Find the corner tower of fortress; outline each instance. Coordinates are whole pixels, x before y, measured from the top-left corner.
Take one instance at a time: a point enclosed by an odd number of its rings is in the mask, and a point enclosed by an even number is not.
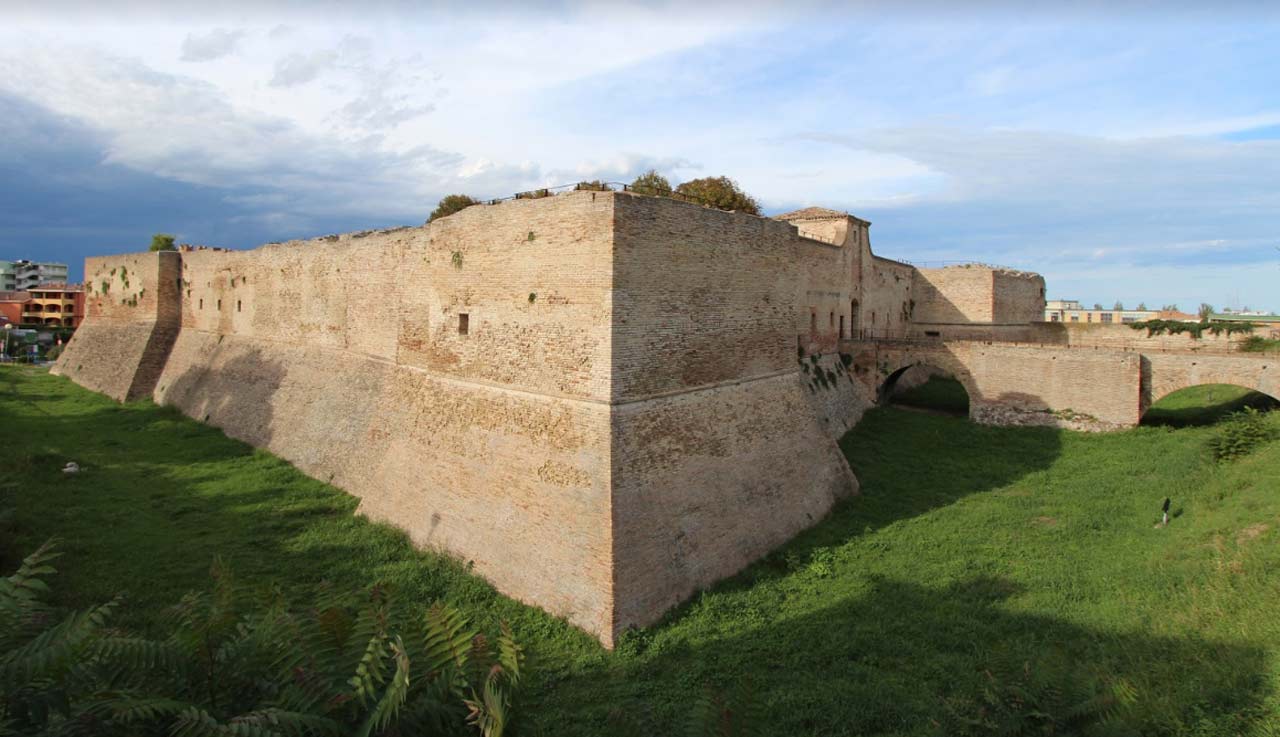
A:
[[[401,527],[421,546],[439,548],[469,562],[500,591],[566,618],[609,645],[628,626],[645,626],[696,591],[735,572],[815,522],[858,485],[835,442],[847,424],[830,421],[860,398],[817,399],[802,359],[836,349],[836,314],[849,319],[869,253],[865,222],[849,217],[767,219],[627,193],[575,192],[548,198],[472,207],[424,226],[268,245],[249,251],[189,250],[87,259],[88,314],[53,371],[120,400],[152,398],[288,460],[305,472],[358,496],[362,513]]]

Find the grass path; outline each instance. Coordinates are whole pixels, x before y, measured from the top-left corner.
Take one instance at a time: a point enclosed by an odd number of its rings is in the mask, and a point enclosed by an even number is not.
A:
[[[1131,721],[1144,734],[1277,734],[1280,706],[1280,441],[1227,465],[1212,464],[1203,446],[1216,429],[1147,427],[1105,435],[974,425],[962,419],[887,409],[873,411],[841,443],[863,485],[863,495],[839,506],[827,520],[741,574],[687,603],[656,627],[626,636],[617,653],[606,653],[575,629],[503,597],[448,559],[414,550],[398,532],[353,516],[354,499],[216,431],[146,403],[119,405],[39,371],[0,368],[0,506],[16,510],[0,537],[5,566],[52,534],[65,540],[58,591],[70,605],[96,602],[128,590],[131,624],[145,626],[189,588],[203,587],[212,555],[222,555],[243,580],[281,583],[301,598],[323,578],[354,586],[384,580],[412,600],[449,599],[484,623],[507,619],[528,646],[536,674],[525,709],[536,730],[548,735],[668,734],[687,718],[692,700],[708,686],[730,692],[747,686],[768,735],[963,733],[958,717],[996,719],[1010,694],[1086,693],[1122,681],[1134,690]],[[1163,498],[1171,496],[1176,517],[1167,529],[1153,527]],[[84,474],[68,478],[57,470],[69,459],[88,467]],[[1280,431],[1280,412],[1268,421]]]

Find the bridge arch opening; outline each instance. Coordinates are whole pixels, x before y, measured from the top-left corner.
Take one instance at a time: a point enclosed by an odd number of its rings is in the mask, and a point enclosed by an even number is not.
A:
[[[960,416],[969,417],[970,393],[962,381],[946,369],[925,362],[902,367],[890,374],[881,385],[878,393],[879,403]]]
[[[1188,386],[1167,393],[1156,399],[1141,417],[1141,425],[1180,427],[1196,426],[1212,424],[1233,413],[1241,411],[1247,407],[1262,411],[1280,410],[1280,398],[1256,390],[1249,387],[1232,384],[1213,383]]]

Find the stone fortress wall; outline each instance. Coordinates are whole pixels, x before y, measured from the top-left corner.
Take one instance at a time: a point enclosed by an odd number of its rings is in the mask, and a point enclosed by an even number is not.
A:
[[[150,398],[214,425],[360,497],[361,512],[404,528],[416,543],[456,554],[503,592],[564,617],[610,645],[625,628],[650,624],[689,595],[735,572],[815,522],[859,486],[836,443],[897,375],[954,375],[970,394],[971,417],[983,422],[1112,428],[1132,425],[1160,393],[1208,379],[1275,391],[1278,372],[1265,361],[1211,356],[1234,347],[1233,339],[1204,337],[1202,354],[1167,347],[1187,337],[1149,336],[1126,327],[1041,324],[1045,284],[1039,275],[986,266],[920,269],[873,254],[866,220],[814,207],[768,219],[627,193],[585,191],[469,208],[428,225],[271,244],[250,251],[190,250],[93,258],[86,261],[88,315],[53,370],[120,400]]]

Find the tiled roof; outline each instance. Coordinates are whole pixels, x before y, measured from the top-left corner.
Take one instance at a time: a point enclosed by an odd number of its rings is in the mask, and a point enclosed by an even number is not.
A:
[[[772,219],[784,221],[807,220],[822,220],[843,219],[849,217],[849,213],[837,211],[825,208],[815,207],[808,207],[775,216]]]

